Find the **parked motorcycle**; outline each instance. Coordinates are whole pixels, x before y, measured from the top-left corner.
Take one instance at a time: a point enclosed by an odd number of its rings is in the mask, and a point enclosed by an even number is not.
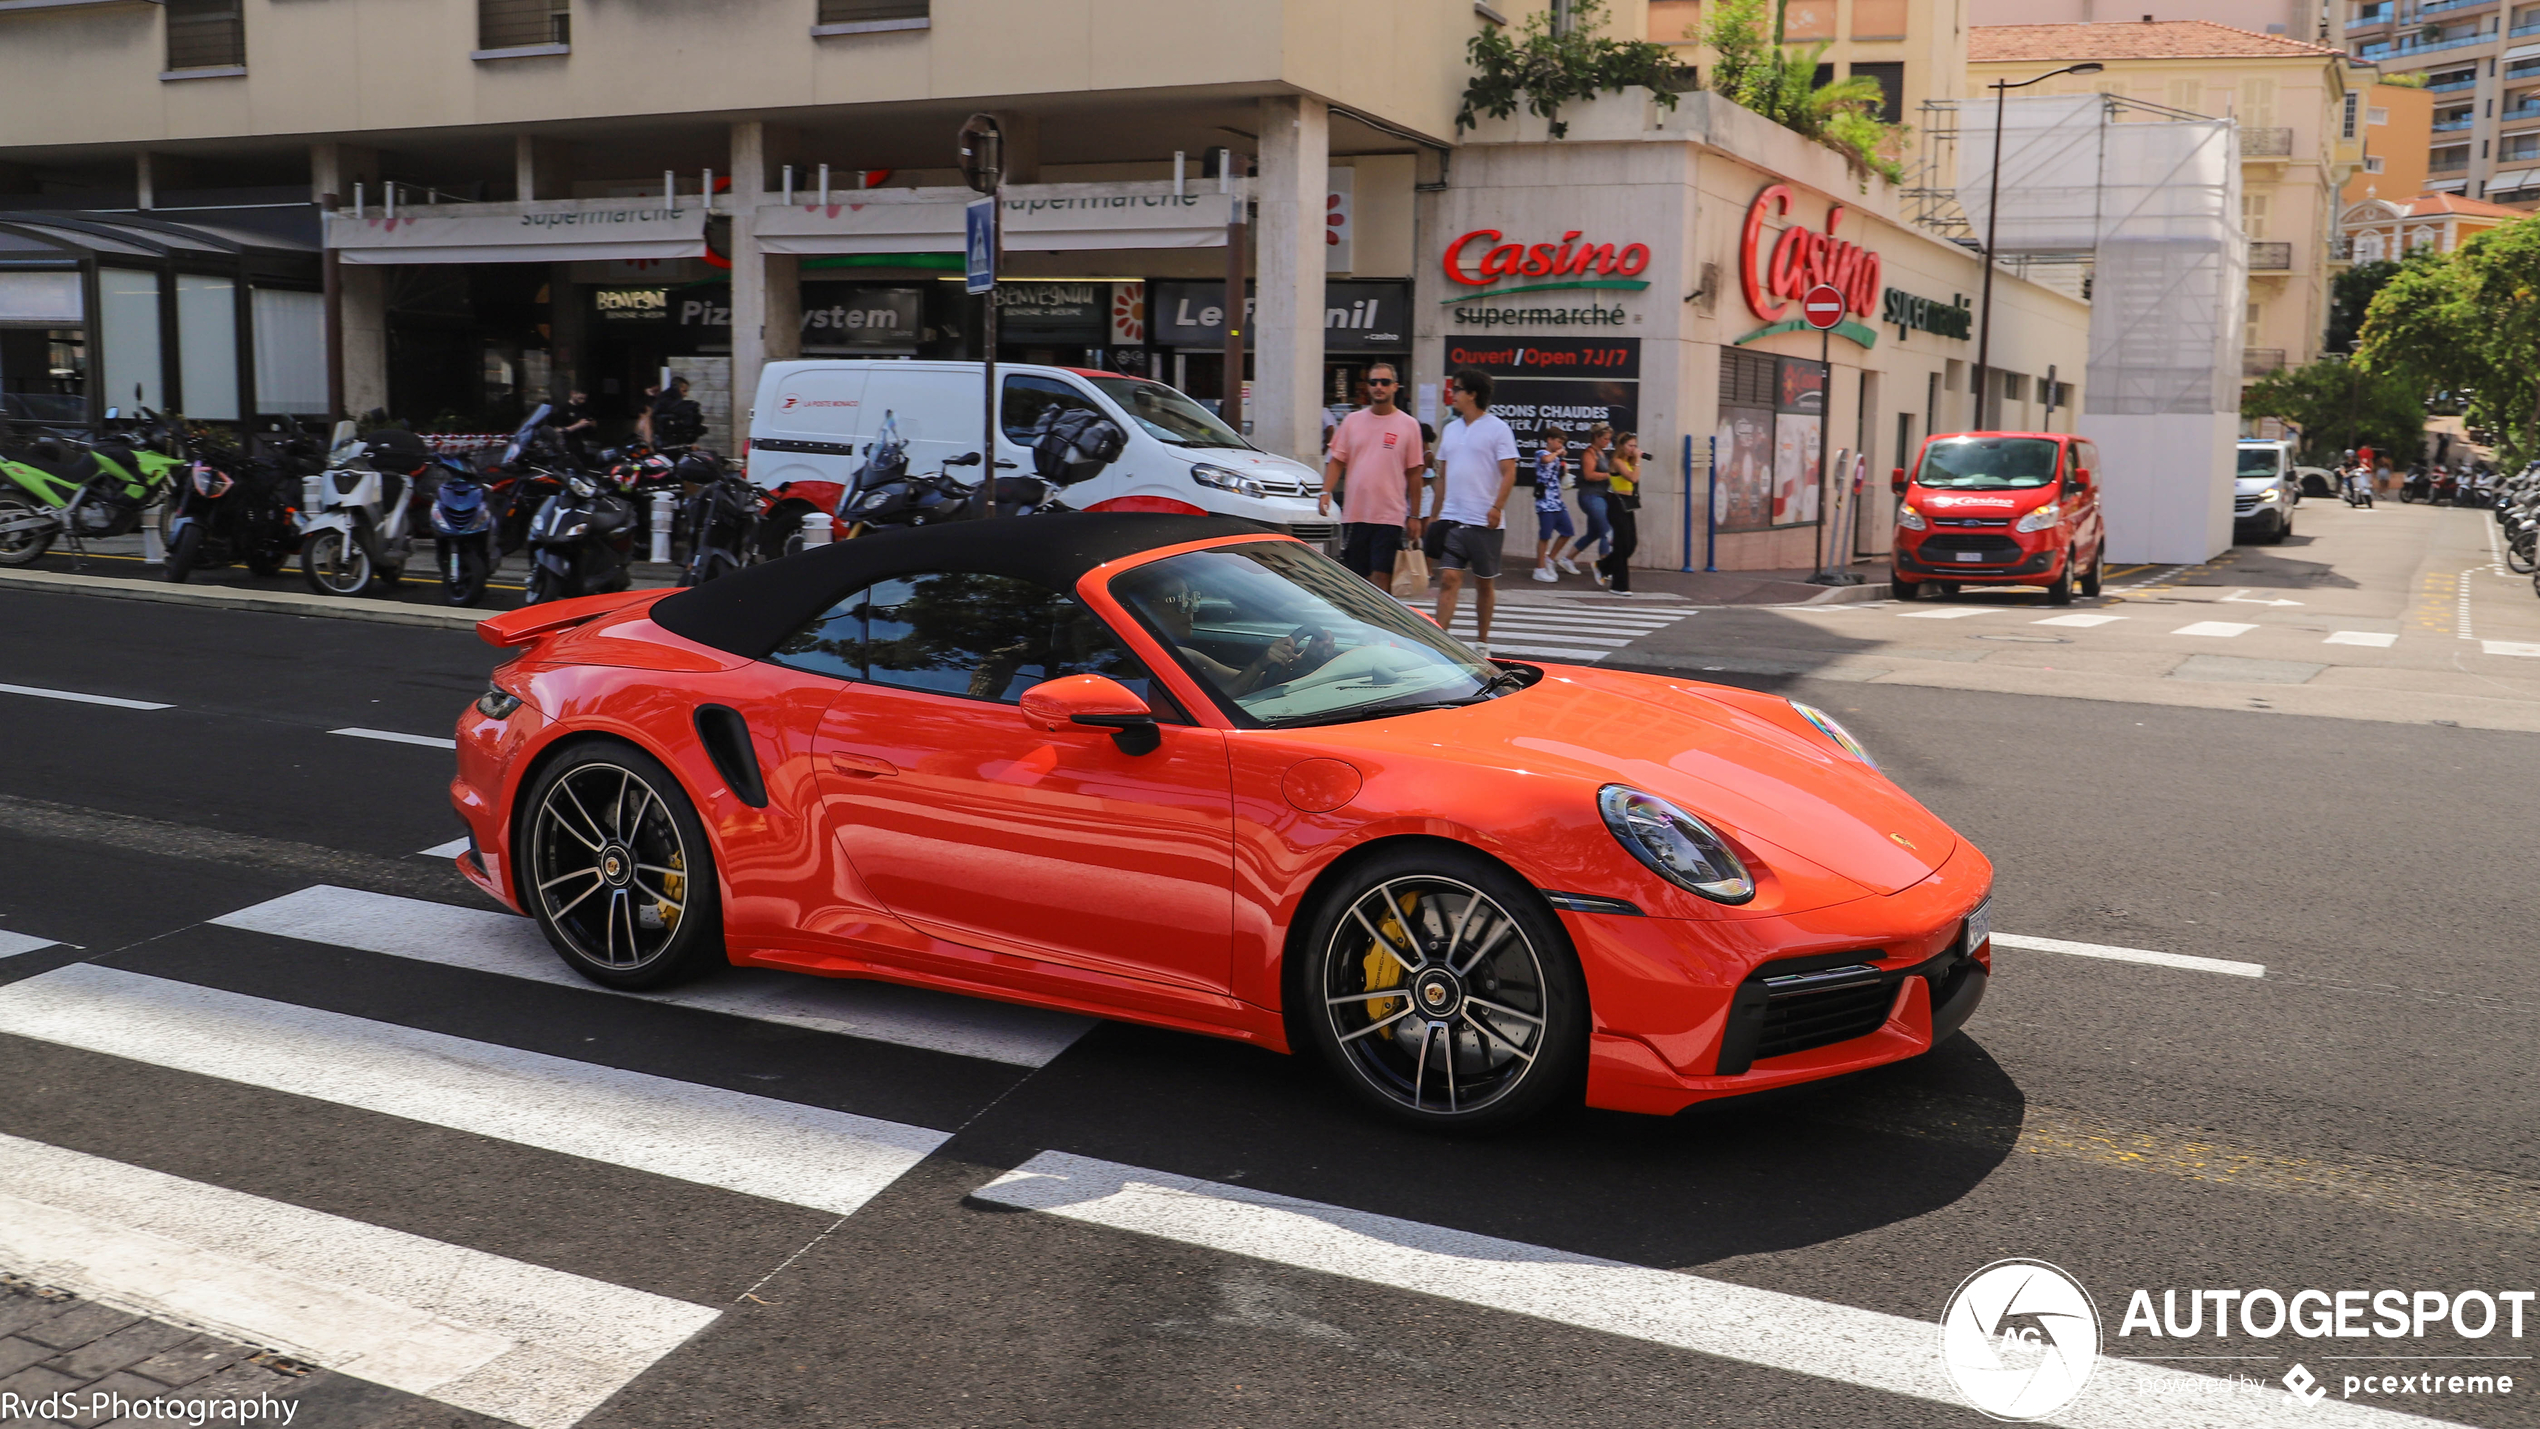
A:
[[[577,472],[564,476],[561,490],[547,497],[530,521],[526,538],[534,556],[524,604],[623,590],[629,586],[634,536],[640,525],[637,508],[608,477]]]
[[[185,582],[194,571],[242,561],[254,577],[267,578],[280,574],[301,541],[292,501],[297,492],[286,468],[290,453],[249,458],[236,448],[198,444],[198,455],[167,501],[172,510],[163,575],[171,583]]]
[[[678,584],[685,586],[700,585],[748,565],[770,503],[767,493],[749,480],[745,473],[715,459],[710,470],[698,470],[706,465],[693,451],[681,464],[690,467],[702,482],[683,506],[678,527],[688,553]]]
[[[0,456],[0,566],[25,566],[41,558],[57,538],[68,538],[77,554],[85,541],[125,535],[139,528],[143,512],[171,488],[189,464],[179,453],[173,423],[144,407],[134,430],[113,429],[81,450],[64,438],[50,435],[14,453]],[[119,421],[118,409],[108,408],[108,423]]]
[[[382,429],[357,437],[350,421],[338,424],[325,469],[303,480],[300,567],[309,586],[319,594],[352,595],[395,587],[410,557],[417,480],[434,459],[422,438],[401,429]]]

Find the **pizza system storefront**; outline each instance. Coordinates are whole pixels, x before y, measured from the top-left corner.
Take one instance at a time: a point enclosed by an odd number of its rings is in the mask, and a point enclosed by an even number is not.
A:
[[[2072,431],[2088,349],[2089,306],[2048,288],[1997,272],[1986,419],[1978,421],[1973,390],[1981,264],[1975,255],[1905,221],[1890,185],[1854,176],[1835,153],[1705,93],[1693,93],[1673,113],[1609,98],[1570,114],[1570,138],[1545,139],[1541,120],[1493,122],[1454,154],[1451,187],[1424,195],[1414,308],[1421,415],[1434,415],[1437,375],[1473,366],[1495,377],[1494,410],[1510,423],[1526,458],[1553,429],[1577,441],[1598,421],[1640,435],[1643,453],[1639,564],[1666,569],[1809,570],[1827,549],[1867,559],[1888,553],[1895,511],[1888,476],[1930,434],[1979,427]],[[1843,293],[1841,324],[1823,337],[1801,318],[1799,298],[1820,282]]]

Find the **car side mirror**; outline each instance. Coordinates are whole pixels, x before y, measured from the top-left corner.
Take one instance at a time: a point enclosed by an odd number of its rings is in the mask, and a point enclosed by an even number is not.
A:
[[[1893,494],[1903,495],[1907,489],[1906,469],[1900,466],[1891,469],[1891,490]]]
[[[1157,720],[1147,703],[1114,679],[1096,674],[1081,674],[1043,682],[1023,692],[1020,708],[1027,723],[1042,731],[1057,732],[1072,726],[1109,729],[1118,748],[1126,754],[1141,755],[1155,750],[1162,742]]]

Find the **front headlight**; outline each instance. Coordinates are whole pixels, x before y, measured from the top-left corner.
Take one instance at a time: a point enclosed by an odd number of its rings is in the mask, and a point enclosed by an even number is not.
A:
[[[1753,899],[1757,887],[1745,867],[1723,839],[1705,823],[1664,800],[1622,785],[1609,785],[1598,791],[1599,810],[1610,830],[1627,851],[1666,880],[1719,903],[1742,904]]]
[[[1260,498],[1266,495],[1264,487],[1256,480],[1225,468],[1205,463],[1195,463],[1191,469],[1192,479],[1201,485],[1253,498]]]
[[[1900,528],[1919,531],[1927,528],[1927,523],[1923,516],[1909,503],[1900,507],[1897,522]]]
[[[2272,503],[2281,501],[2281,494],[2278,489],[2270,487],[2260,493],[2259,500],[2263,503]]]
[[[2051,529],[2060,518],[2060,507],[2058,502],[2050,502],[2020,517],[2014,528],[2021,532],[2033,532]]]
[[[1837,745],[1869,767],[1876,769],[1880,767],[1864,746],[1830,715],[1815,706],[1794,700],[1789,702],[1793,708]]]

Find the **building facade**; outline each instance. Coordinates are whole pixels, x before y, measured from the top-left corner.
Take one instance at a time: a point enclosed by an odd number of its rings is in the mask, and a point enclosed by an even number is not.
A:
[[[2040,86],[2045,92],[2105,92],[2191,114],[2236,119],[2241,170],[2241,225],[2249,244],[2249,296],[2244,328],[2246,377],[2312,361],[2323,343],[2336,254],[2338,191],[2363,154],[2360,94],[2344,56],[2328,46],[2196,20],[2137,21],[2086,25],[2036,24],[1977,28],[1973,33],[1968,92],[1979,95],[1993,79],[2020,80],[2061,64],[2095,59],[2105,70]]]
[[[2396,261],[2421,248],[2449,254],[2475,234],[2530,217],[2529,211],[2445,194],[2424,194],[2408,199],[2369,198],[2345,208],[2340,229],[2352,263]]]
[[[1801,46],[1825,45],[1818,67],[1821,81],[1861,75],[1875,80],[1886,98],[1881,118],[1911,124],[1924,101],[1954,97],[1967,60],[1967,0],[1790,0],[1779,11],[1786,43]],[[1696,76],[1707,75],[1714,56],[1698,39],[1704,7],[1700,0],[1645,0],[1645,17],[1636,34],[1679,50],[1680,62]]]
[[[2363,158],[2341,190],[2341,201],[2348,206],[2376,197],[2403,199],[2426,192],[2435,98],[2412,75],[2405,83],[2382,77],[2361,92]]]
[[[2432,107],[2425,190],[2524,207],[2540,206],[2540,6],[2493,0],[2351,0],[2346,37],[2357,58],[2389,73],[2421,76]],[[2410,196],[2384,187],[2382,197]]]

